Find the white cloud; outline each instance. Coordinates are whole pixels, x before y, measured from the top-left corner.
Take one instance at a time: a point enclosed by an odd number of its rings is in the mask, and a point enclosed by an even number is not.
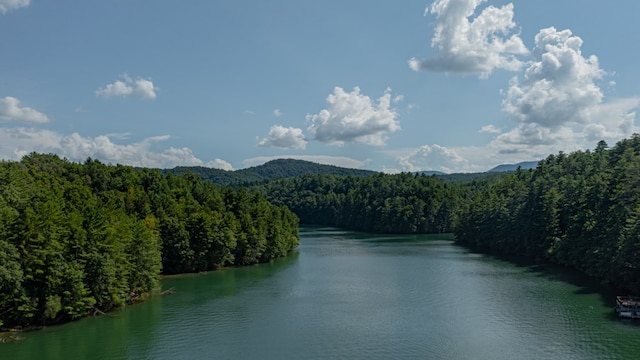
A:
[[[134,80],[126,74],[122,76],[123,80],[117,80],[113,83],[107,84],[104,88],[100,88],[95,91],[96,95],[104,98],[119,97],[136,97],[146,99],[155,99],[157,96],[156,92],[158,89],[154,85],[152,81],[146,79],[138,78]]]
[[[605,102],[604,93],[597,83],[608,74],[600,68],[597,56],[584,57],[581,51],[582,39],[573,35],[570,30],[558,31],[552,27],[541,30],[535,37],[535,48],[532,53],[535,58],[530,61],[521,79],[515,76],[511,81],[508,90],[504,92],[503,109],[507,116],[517,123],[516,127],[497,136],[492,145],[503,151],[537,151],[547,149],[554,153],[559,150],[568,151],[592,147],[592,143],[601,140],[615,142],[638,131],[634,123],[637,109],[640,104],[640,98],[629,98]]]
[[[0,159],[18,160],[23,156],[31,152],[48,153],[54,153],[74,161],[83,162],[86,158],[91,157],[106,163],[121,164],[135,166],[157,168],[171,168],[177,166],[204,166],[203,161],[194,156],[190,148],[183,147],[169,147],[159,151],[153,150],[157,143],[168,140],[169,135],[150,137],[136,143],[124,144],[115,144],[109,136],[103,135],[95,137],[86,137],[76,133],[68,135],[63,135],[53,131],[31,128],[0,128]],[[216,159],[213,163],[222,163]]]
[[[499,134],[503,131],[500,129],[493,125],[484,125],[480,130],[481,133],[488,133],[495,134]]]
[[[496,147],[493,143],[483,146],[455,147],[446,147],[435,144],[422,146],[417,148],[398,149],[385,152],[397,161],[394,167],[384,167],[383,172],[394,173],[402,171],[426,171],[433,170],[448,173],[463,173],[484,172],[498,165],[510,163],[516,163],[526,161],[535,161],[546,158],[550,154],[557,150],[545,151],[540,151],[524,146],[513,151],[509,151],[515,148],[505,148]]]
[[[44,123],[49,122],[49,118],[44,114],[36,110],[29,107],[20,107],[20,101],[16,98],[8,96],[0,100],[0,121],[9,121],[33,123]]]
[[[509,3],[499,8],[492,6],[485,7],[475,18],[470,19],[474,14],[478,6],[487,0],[436,0],[430,7],[426,9],[425,14],[431,13],[437,16],[431,46],[438,48],[439,52],[436,57],[420,60],[413,58],[409,60],[409,66],[413,71],[426,70],[443,72],[466,73],[478,74],[482,77],[487,77],[494,69],[519,70],[523,64],[516,56],[529,53],[518,34],[512,34],[516,24],[513,20],[513,4]]]
[[[273,125],[271,128],[266,138],[259,141],[258,145],[262,147],[273,147],[283,149],[305,149],[307,141],[304,136],[301,129],[290,127],[286,128],[279,125]]]
[[[348,168],[360,168],[368,162],[346,157],[339,156],[311,155],[286,155],[284,156],[265,156],[250,158],[243,161],[244,166],[249,167],[261,165],[271,160],[280,159],[295,159],[308,161],[322,164],[331,165]]]
[[[60,154],[76,161],[82,161],[88,157],[96,158],[108,163],[114,163],[136,166],[156,168],[168,168],[180,165],[185,166],[200,166],[204,163],[199,159],[195,157],[190,149],[185,147],[181,148],[170,147],[158,152],[151,150],[151,146],[155,143],[169,139],[169,135],[152,137],[143,140],[137,143],[126,144],[124,145],[113,143],[109,137],[101,135],[94,138],[88,137],[84,137],[74,132],[73,134],[61,137],[60,142]]]
[[[280,109],[274,109],[273,112],[274,116],[279,117],[283,114],[282,113]]]
[[[205,166],[207,167],[225,170],[229,171],[233,171],[234,170],[231,164],[228,162],[224,160],[217,158],[213,160],[206,163]]]
[[[345,92],[341,87],[334,87],[334,93],[326,97],[327,108],[314,115],[307,115],[307,119],[311,124],[308,129],[314,136],[316,140],[333,145],[342,145],[346,142],[352,142],[378,146],[384,145],[387,138],[386,134],[399,130],[400,128],[395,109],[390,108],[391,100],[391,90],[387,89],[384,95],[378,99],[377,105],[373,103],[369,97],[361,94],[359,88],[355,87],[353,91],[349,93]]]
[[[455,150],[435,144],[431,145],[424,145],[404,156],[400,156],[398,160],[400,165],[404,171],[415,171],[432,170],[441,171],[446,173],[457,172],[467,167],[469,163],[455,151]]]
[[[17,9],[23,7],[28,7],[30,3],[30,0],[0,0],[0,14],[5,14],[9,11],[15,9]]]

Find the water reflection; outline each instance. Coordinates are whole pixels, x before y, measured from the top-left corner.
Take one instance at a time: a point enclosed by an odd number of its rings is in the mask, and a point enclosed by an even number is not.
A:
[[[155,359],[198,358],[271,359],[294,358],[306,359],[345,358],[353,359],[424,358],[447,359],[631,359],[640,352],[640,329],[615,319],[607,290],[591,280],[565,269],[524,263],[480,254],[459,246],[444,236],[374,235],[317,227],[301,229],[302,242],[298,252],[269,264],[168,278],[163,281],[164,288],[175,288],[175,294],[151,300],[116,313],[116,317],[92,318],[39,333],[12,347],[0,346],[0,359],[28,358]]]

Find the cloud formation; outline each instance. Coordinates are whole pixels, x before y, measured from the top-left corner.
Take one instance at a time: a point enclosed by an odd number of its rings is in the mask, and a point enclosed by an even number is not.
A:
[[[279,125],[273,125],[271,128],[266,138],[259,141],[258,146],[265,147],[273,147],[283,149],[305,149],[307,141],[304,136],[301,129],[290,127],[286,128]]]
[[[453,149],[441,146],[437,144],[431,145],[424,145],[407,155],[399,157],[399,163],[403,171],[408,171],[413,172],[417,171],[432,170],[448,173],[456,172],[468,166],[468,162]]]
[[[205,166],[207,167],[225,170],[228,171],[232,171],[234,170],[231,164],[228,162],[224,160],[217,158],[213,160],[206,163]]]
[[[177,166],[205,166],[204,162],[196,157],[188,147],[169,147],[159,151],[154,151],[155,144],[169,139],[169,135],[150,137],[136,143],[126,144],[115,144],[109,136],[86,137],[76,133],[68,135],[63,135],[53,131],[33,128],[0,128],[0,158],[18,160],[23,156],[31,152],[54,153],[73,161],[82,162],[89,157],[108,163],[154,168],[171,168]],[[219,158],[205,164],[210,167],[230,168],[230,164]]]
[[[387,89],[383,96],[379,98],[376,104],[367,96],[360,93],[359,87],[355,87],[352,92],[347,93],[340,87],[334,87],[334,93],[329,95],[326,100],[327,107],[314,115],[307,115],[306,119],[312,124],[307,128],[317,141],[334,145],[342,145],[347,142],[351,142],[377,146],[385,145],[387,134],[401,129],[397,119],[398,115],[395,109],[390,107],[391,103],[391,90]]]
[[[570,30],[559,31],[552,27],[540,30],[535,37],[535,47],[532,53],[534,57],[529,63],[521,79],[517,76],[512,79],[507,90],[503,92],[504,98],[502,103],[503,111],[518,125],[513,129],[497,136],[493,145],[508,151],[520,150],[527,151],[525,147],[536,146],[561,145],[572,150],[592,146],[584,141],[594,142],[600,140],[616,141],[623,137],[629,136],[636,131],[634,120],[640,99],[636,97],[605,102],[605,98],[602,88],[597,84],[608,74],[599,67],[598,58],[594,55],[585,58],[581,53],[582,39],[573,35]]]
[[[20,8],[29,6],[30,2],[30,0],[0,0],[0,14],[6,14],[8,11]]]
[[[49,122],[48,116],[30,107],[20,107],[20,101],[16,98],[8,96],[0,100],[0,120],[3,121],[17,122],[36,123],[44,123]]]
[[[111,84],[107,84],[105,87],[95,90],[95,94],[100,97],[106,98],[117,97],[136,97],[146,99],[155,99],[157,96],[156,92],[157,90],[152,81],[146,79],[138,78],[134,80],[125,73],[122,77],[123,80],[117,80]]]
[[[425,10],[425,14],[431,13],[436,16],[434,35],[431,42],[431,47],[437,47],[439,52],[436,57],[420,60],[415,58],[409,59],[409,66],[413,71],[425,70],[445,72],[478,74],[482,77],[487,77],[494,69],[519,70],[523,64],[516,56],[528,54],[528,50],[518,35],[512,33],[517,24],[513,20],[513,4],[509,3],[499,8],[489,6],[483,9],[475,18],[471,18],[474,14],[477,7],[487,0],[438,0]]]

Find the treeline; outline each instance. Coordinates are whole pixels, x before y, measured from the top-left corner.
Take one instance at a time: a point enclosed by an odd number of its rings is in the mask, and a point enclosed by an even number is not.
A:
[[[342,227],[354,230],[379,233],[434,233],[451,232],[457,219],[456,210],[465,196],[464,188],[447,183],[432,176],[416,175],[405,173],[393,175],[379,173],[368,177],[353,176],[319,175],[313,174],[272,181],[258,188],[266,194],[270,202],[286,206],[299,216],[301,223]]]
[[[619,142],[611,149],[607,149],[607,144],[601,141],[593,151],[553,155],[542,161],[534,171],[519,171],[512,174],[478,192],[461,210],[455,235],[460,242],[482,248],[570,266],[613,285],[640,294],[640,136],[635,136]]]
[[[270,204],[263,195],[245,190],[222,189],[193,175],[176,176],[149,169],[136,170],[126,166],[109,166],[89,158],[84,164],[73,163],[53,155],[30,154],[18,162],[0,162],[0,327],[37,326],[76,319],[91,313],[104,312],[140,299],[159,286],[159,275],[210,270],[221,266],[254,264],[285,255],[298,244],[298,218],[287,209]]]
[[[407,173],[394,175],[378,174],[366,177],[322,175],[308,175],[273,181],[259,187],[272,203],[285,205],[298,215],[302,223],[327,225],[368,232],[387,233],[423,233],[454,232],[458,242],[488,251],[522,256],[538,261],[555,263],[571,267],[619,288],[640,294],[640,134],[609,147],[604,141],[599,142],[594,150],[581,151],[570,154],[560,153],[540,161],[537,168],[449,182],[443,181],[437,176],[412,175]]]

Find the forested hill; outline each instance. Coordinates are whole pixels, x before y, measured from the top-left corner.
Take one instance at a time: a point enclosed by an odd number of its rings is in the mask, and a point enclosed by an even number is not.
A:
[[[572,267],[596,278],[640,295],[640,136],[636,134],[632,138],[623,140],[610,149],[601,141],[593,151],[584,151],[567,154],[552,155],[540,162],[535,171],[517,171],[481,189],[460,209],[456,237],[460,242],[487,250],[519,255]]]
[[[30,154],[18,162],[0,162],[0,326],[15,327],[42,325],[76,319],[88,314],[104,312],[142,298],[147,293],[158,287],[160,274],[207,271],[221,266],[254,264],[285,255],[298,244],[298,218],[286,208],[272,205],[260,193],[251,193],[245,189],[220,188],[191,174],[180,176],[164,175],[158,170],[142,169],[137,171],[127,166],[108,166],[90,159],[83,164],[73,163],[53,155]]]
[[[515,164],[505,164],[499,165],[489,170],[490,174],[492,172],[504,172],[515,171],[519,168],[523,170],[534,169],[538,166],[538,161],[528,161],[526,162],[522,162]]]
[[[292,159],[277,159],[258,166],[232,171],[197,166],[185,167],[176,167],[172,169],[164,169],[162,173],[171,173],[175,175],[187,173],[192,173],[203,179],[218,185],[229,186],[240,186],[258,183],[276,179],[287,178],[308,174],[323,174],[340,175],[363,176],[370,176],[377,173],[369,170],[354,169],[316,163],[308,161]]]
[[[456,212],[464,198],[467,187],[446,182],[432,176],[404,173],[391,175],[380,173],[369,177],[326,175],[312,174],[272,181],[255,187],[261,190],[272,203],[286,206],[299,216],[302,223],[342,227],[354,230],[382,233],[433,233],[452,232],[457,216]],[[473,183],[479,187],[486,181],[477,181]]]
[[[286,205],[300,217],[301,222],[343,227],[367,232],[402,233],[454,232],[459,242],[488,251],[513,254],[539,261],[556,263],[574,268],[621,289],[640,295],[640,135],[635,135],[609,148],[605,142],[598,143],[594,150],[581,151],[570,154],[560,153],[540,161],[535,169],[488,173],[483,176],[458,177],[445,182],[440,176],[412,174],[378,174],[367,177],[324,175],[307,175],[261,184],[260,188],[271,202]]]

